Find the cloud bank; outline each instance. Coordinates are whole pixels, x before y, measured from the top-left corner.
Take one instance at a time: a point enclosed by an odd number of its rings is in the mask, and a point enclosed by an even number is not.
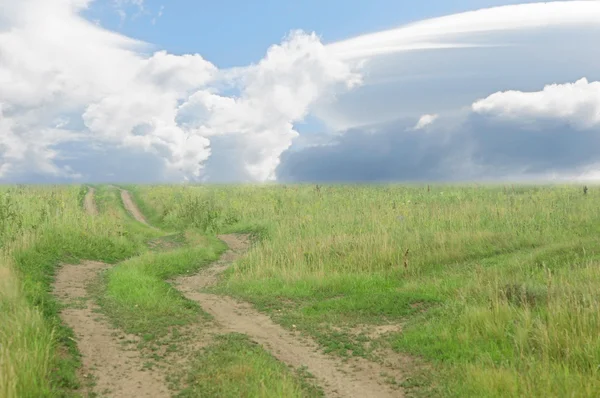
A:
[[[536,92],[507,91],[498,92],[474,102],[469,110],[458,115],[434,118],[430,115],[421,116],[414,129],[415,120],[398,120],[364,128],[351,129],[333,139],[328,145],[318,145],[284,154],[282,163],[278,170],[279,180],[292,182],[307,181],[432,181],[507,180],[598,179],[600,160],[600,84],[582,79],[572,83],[549,85]]]
[[[180,179],[220,178],[221,168],[206,170],[204,166],[210,157],[228,156],[236,162],[228,165],[227,173],[254,181],[272,180],[281,153],[287,149],[296,135],[293,124],[305,116],[317,100],[360,83],[360,77],[343,62],[329,53],[315,34],[293,32],[279,45],[273,45],[259,63],[234,70],[221,70],[197,54],[177,56],[163,51],[145,55],[149,47],[145,44],[103,29],[81,17],[79,13],[89,5],[89,0],[0,0],[3,17],[0,22],[0,178],[7,180],[43,175],[49,178],[91,178],[91,174],[81,174],[69,163],[65,148],[80,146],[105,155],[126,149],[152,154],[163,170],[155,178],[160,179],[167,175]],[[231,141],[229,145],[219,145],[222,155],[211,146],[211,141],[218,138],[220,142]],[[237,95],[222,94],[233,90]]]
[[[590,82],[600,80],[600,53],[594,50],[600,37],[600,1],[558,1],[554,2],[512,5],[479,10],[421,21],[394,29],[368,34],[328,45],[329,49],[352,64],[361,66],[364,84],[355,90],[339,95],[336,102],[318,108],[315,113],[335,130],[345,130],[407,117],[413,118],[421,115],[454,112],[471,105],[474,101],[499,91],[536,91],[547,84],[573,82],[585,76]]]
[[[198,54],[174,55],[164,51],[153,51],[150,45],[106,30],[80,16],[92,0],[0,0],[0,181],[144,181],[334,181],[451,180],[569,176],[597,177],[600,163],[597,138],[600,128],[600,53],[593,51],[600,37],[600,1],[566,1],[498,7],[431,19],[326,45],[316,35],[293,30],[280,44],[271,46],[257,64],[222,70]],[[320,134],[302,134],[297,125],[310,116],[324,125]],[[141,0],[114,1],[114,6],[144,8]]]

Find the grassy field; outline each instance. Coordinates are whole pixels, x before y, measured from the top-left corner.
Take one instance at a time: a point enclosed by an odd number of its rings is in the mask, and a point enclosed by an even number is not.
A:
[[[127,186],[154,229],[132,221],[122,207],[116,188],[97,187],[96,200],[101,214],[92,218],[82,210],[85,186],[0,187],[0,397],[53,396],[77,395],[79,358],[70,331],[59,320],[60,306],[49,292],[59,263],[91,259],[117,264],[100,279],[94,297],[115,325],[150,341],[162,339],[172,327],[198,322],[205,315],[165,282],[172,277],[197,270],[217,258],[225,249],[215,233],[250,232],[257,241],[249,253],[227,270],[224,280],[212,290],[248,301],[281,324],[310,334],[330,353],[343,357],[359,356],[375,359],[383,347],[414,358],[404,390],[421,396],[526,397],[594,397],[600,389],[600,289],[600,219],[600,189],[593,186],[585,196],[580,187],[506,186],[292,186]],[[189,370],[181,396],[238,396],[241,385],[257,396],[316,396],[320,393],[241,335],[224,335],[198,353]],[[375,336],[363,331],[366,325],[397,325],[391,333]]]
[[[206,316],[197,305],[185,299],[164,280],[171,277],[192,272],[217,259],[226,246],[213,235],[195,229],[167,230],[154,229],[133,221],[123,208],[118,189],[106,186],[96,187],[95,199],[100,215],[93,217],[83,211],[83,200],[88,188],[72,186],[48,186],[44,187],[0,187],[0,306],[0,397],[78,397],[84,394],[86,382],[78,373],[81,363],[72,331],[62,323],[59,315],[63,306],[52,296],[52,285],[58,268],[64,263],[77,263],[82,260],[96,260],[115,265],[92,286],[93,297],[114,325],[125,331],[139,335],[144,343],[141,348],[149,359],[162,359],[152,352],[159,344],[168,344],[170,349],[188,350],[188,346],[176,348],[182,337],[173,328],[185,325],[204,326],[196,323]],[[206,363],[219,363],[223,380],[219,389],[201,396],[215,397],[236,389],[261,392],[260,396],[273,398],[278,391],[292,391],[297,396],[306,396],[316,390],[304,381],[304,376],[295,374],[281,365],[265,351],[234,336],[226,350],[219,350],[223,345],[222,339],[205,349],[213,354],[201,359]],[[200,380],[210,369],[192,367],[181,370],[176,379]],[[246,373],[241,374],[236,366],[226,365],[232,356],[244,357]],[[197,389],[186,388],[186,396],[196,396]],[[269,376],[266,385],[264,374]]]
[[[404,331],[380,338],[397,350],[429,361],[431,369],[405,383],[407,388],[415,386],[418,393],[439,396],[574,396],[595,396],[600,389],[600,328],[599,306],[600,212],[597,187],[584,196],[581,187],[453,187],[449,186],[421,187],[383,186],[140,187],[134,189],[145,210],[157,224],[172,228],[194,227],[209,232],[254,231],[261,241],[245,258],[235,264],[217,290],[250,301],[283,324],[309,332],[328,350],[343,356],[354,355],[369,356],[373,346],[366,337],[353,331],[362,324],[400,323]]]
[[[93,219],[87,216],[82,209],[82,201],[86,191],[85,187],[63,186],[48,187],[0,187],[0,245],[2,249],[2,261],[0,265],[0,367],[0,397],[36,397],[64,395],[79,387],[76,371],[79,361],[71,332],[61,324],[58,314],[60,307],[50,292],[55,270],[61,261],[75,262],[81,259],[96,259],[108,262],[115,262],[132,256],[142,251],[143,237],[139,235],[128,236],[128,227],[112,212],[106,212],[100,217]]]

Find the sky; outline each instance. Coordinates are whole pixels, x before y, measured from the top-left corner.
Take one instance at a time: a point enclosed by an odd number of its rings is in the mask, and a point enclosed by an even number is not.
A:
[[[529,2],[492,0],[369,1],[345,0],[286,2],[269,0],[204,2],[179,0],[0,0],[0,182],[341,182],[535,180],[598,180],[600,173],[600,53],[595,49],[600,38],[600,0]]]
[[[104,27],[144,41],[175,54],[198,53],[220,68],[243,66],[260,60],[268,47],[279,42],[291,29],[302,29],[308,32],[316,32],[324,42],[332,42],[358,36],[362,34],[393,28],[423,19],[488,7],[521,3],[517,1],[495,0],[424,0],[415,5],[415,1],[399,0],[329,0],[325,2],[318,0],[290,1],[264,0],[253,2],[237,0],[225,0],[217,2],[201,2],[193,0],[164,0],[124,1],[105,0],[92,2],[82,15],[93,21],[99,21]]]

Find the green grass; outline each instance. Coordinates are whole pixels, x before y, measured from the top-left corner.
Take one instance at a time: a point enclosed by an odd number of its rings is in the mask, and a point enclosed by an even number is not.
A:
[[[179,275],[197,272],[202,267],[218,259],[220,255],[226,248],[225,244],[213,237],[203,238],[204,245],[193,244],[164,252],[150,252],[123,262],[106,272],[103,283],[99,288],[98,296],[100,304],[116,325],[131,333],[150,335],[154,338],[166,334],[170,326],[187,324],[196,320],[201,312],[198,306],[186,299],[165,280]]]
[[[72,337],[72,332],[62,324],[58,316],[60,306],[51,294],[51,286],[57,268],[61,262],[76,262],[82,259],[92,259],[113,263],[138,254],[145,250],[144,237],[137,235],[137,239],[131,239],[132,233],[128,225],[112,214],[105,213],[93,219],[84,213],[81,207],[86,188],[73,186],[33,187],[0,187],[3,198],[3,211],[10,216],[2,220],[2,246],[3,254],[0,269],[2,284],[0,292],[0,396],[7,397],[34,396],[38,397],[74,395],[80,384],[76,376],[79,359]]]
[[[251,251],[226,272],[224,280],[212,290],[252,302],[283,325],[311,333],[325,350],[342,356],[355,355],[370,357],[380,344],[429,362],[426,372],[419,368],[406,383],[415,394],[439,396],[594,397],[600,389],[600,295],[597,288],[600,282],[600,188],[592,186],[586,196],[575,186],[460,187],[440,186],[322,186],[297,186],[128,186],[149,221],[163,230],[152,229],[133,221],[123,208],[117,189],[97,186],[96,197],[100,215],[92,219],[80,209],[87,188],[75,186],[29,187],[0,187],[0,397],[49,397],[76,395],[80,381],[75,377],[79,360],[71,331],[62,325],[58,316],[60,307],[49,291],[59,263],[91,259],[119,265],[106,272],[96,290],[98,301],[114,323],[151,341],[176,326],[200,319],[202,311],[185,299],[165,282],[174,276],[195,271],[217,258],[224,248],[214,233],[251,232],[257,240]],[[234,396],[242,384],[258,394],[273,391],[297,397],[318,394],[307,386],[306,378],[294,375],[259,348],[239,335],[225,336],[198,358],[189,376],[188,397],[203,392]],[[351,331],[363,324],[401,323],[404,330],[373,341]],[[209,377],[219,378],[219,383],[208,384]]]
[[[49,394],[53,387],[49,379],[51,368],[56,362],[54,358],[54,346],[55,340],[51,329],[40,312],[33,307],[27,301],[18,285],[18,279],[8,266],[7,259],[3,259],[0,265],[0,396],[9,398],[22,396],[26,396],[26,392],[30,391],[39,396],[45,396]],[[61,378],[66,382],[70,375],[65,375]],[[62,364],[63,370],[66,364]]]
[[[293,374],[282,364],[245,336],[240,334],[218,335],[216,343],[208,347],[198,355],[187,382],[190,386],[177,396],[181,398],[204,397],[226,398],[249,397],[271,398],[288,397],[323,397],[322,391],[313,386],[306,374]]]
[[[0,188],[0,242],[3,252],[0,258],[0,396],[9,398],[30,396],[42,397],[77,396],[82,383],[75,374],[80,363],[72,332],[61,323],[59,316],[61,307],[51,294],[51,287],[59,263],[89,259],[118,264],[103,275],[96,287],[96,297],[112,321],[127,331],[137,333],[147,342],[162,337],[170,330],[172,336],[178,335],[176,326],[197,321],[203,314],[199,307],[185,299],[165,281],[180,274],[191,273],[217,259],[226,247],[217,237],[204,235],[206,228],[172,230],[168,233],[147,227],[132,220],[123,208],[118,190],[104,186],[95,187],[99,217],[89,217],[82,210],[86,187],[56,187],[14,187]],[[260,348],[235,338],[228,350],[230,356],[242,355],[254,376],[266,371],[271,372],[268,387],[274,391],[305,391],[304,378],[295,377]]]
[[[245,229],[254,230],[262,240],[226,274],[226,279],[214,290],[250,301],[285,325],[292,325],[313,335],[327,350],[343,355],[370,355],[365,340],[338,330],[342,327],[393,322],[404,324],[404,331],[384,338],[395,350],[426,359],[433,369],[421,392],[433,387],[437,396],[595,396],[599,387],[600,339],[597,332],[600,326],[598,283],[600,244],[597,238],[600,232],[599,187],[592,187],[584,197],[579,187],[565,186],[433,186],[323,186],[319,191],[312,186],[229,186],[137,187],[138,194],[163,224],[181,227],[195,225],[219,232]],[[213,212],[209,220],[189,216],[208,208]]]
[[[215,260],[226,250],[226,245],[214,236],[206,235],[207,229],[193,225],[194,229],[189,229],[182,233],[165,235],[157,246],[167,247],[167,251],[151,251],[122,262],[106,272],[96,289],[96,297],[102,309],[116,325],[126,332],[143,336],[143,342],[140,346],[156,351],[159,345],[168,345],[174,351],[187,350],[186,346],[178,346],[180,338],[177,327],[192,324],[194,328],[202,328],[201,318],[210,316],[194,303],[186,299],[166,281],[176,276],[194,273]],[[295,375],[261,348],[240,335],[229,335],[218,338],[218,343],[197,355],[198,360],[194,362],[188,376],[189,388],[182,392],[182,396],[209,396],[288,397],[321,396],[319,390],[315,388],[304,373]],[[170,375],[177,390],[182,375],[177,373]],[[156,362],[148,361],[148,367]]]

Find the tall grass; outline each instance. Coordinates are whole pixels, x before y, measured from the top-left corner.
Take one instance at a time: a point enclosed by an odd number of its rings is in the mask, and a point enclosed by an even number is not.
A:
[[[226,248],[223,242],[204,233],[215,231],[230,222],[201,215],[193,215],[187,210],[191,229],[181,233],[166,235],[160,230],[150,228],[132,220],[123,209],[118,190],[104,186],[96,187],[96,200],[100,214],[93,217],[86,214],[82,208],[86,187],[69,186],[25,187],[0,187],[0,397],[40,397],[77,396],[80,387],[77,372],[80,362],[72,331],[63,324],[59,317],[61,306],[51,294],[54,277],[61,263],[89,259],[119,264],[104,274],[104,283],[98,283],[96,299],[112,322],[128,331],[143,335],[144,339],[159,337],[175,326],[196,321],[201,313],[197,305],[185,299],[164,280],[174,276],[192,272],[216,259]],[[236,356],[236,350],[243,351],[251,377],[245,381],[253,388],[264,389],[261,368],[271,372],[268,389],[299,392],[300,380],[262,351],[244,342],[223,352],[223,356]],[[230,385],[222,388],[235,388],[237,364],[229,364],[224,374]],[[190,377],[201,376],[201,372],[191,372]],[[172,229],[181,232],[185,229],[175,225]],[[215,351],[215,359],[222,355]]]
[[[27,396],[26,391],[34,392],[40,396],[44,396],[50,392],[51,388],[48,383],[48,378],[52,361],[54,344],[52,329],[45,323],[42,315],[26,301],[18,280],[15,276],[8,258],[4,257],[0,262],[0,396],[9,398]]]
[[[597,280],[600,257],[600,208],[597,204],[600,190],[593,188],[584,196],[580,187],[566,186],[462,186],[412,186],[259,186],[231,187],[223,186],[137,187],[137,191],[158,222],[180,228],[194,224],[216,232],[251,230],[263,238],[246,257],[238,261],[219,290],[247,299],[278,316],[281,323],[295,325],[313,334],[327,349],[344,355],[364,353],[359,342],[331,330],[330,325],[357,325],[363,323],[398,322],[405,324],[404,332],[393,335],[390,340],[395,349],[428,358],[436,367],[437,394],[451,396],[594,396],[599,389],[598,367],[600,356]],[[209,222],[197,215],[207,208],[213,209]]]
[[[192,214],[202,213],[207,207],[212,208],[213,229],[223,231],[232,226],[247,224],[261,226],[269,235],[269,240],[263,242],[263,251],[274,250],[282,257],[275,261],[269,258],[258,261],[251,256],[243,262],[247,267],[245,274],[256,273],[255,278],[275,270],[279,274],[290,272],[326,273],[369,272],[389,271],[404,264],[405,251],[409,249],[409,272],[417,274],[454,261],[498,254],[523,248],[530,248],[570,238],[585,237],[600,230],[597,222],[600,212],[592,199],[587,200],[575,189],[537,189],[524,193],[516,192],[504,193],[501,188],[491,189],[437,187],[429,192],[424,188],[388,187],[323,187],[318,191],[312,187],[293,186],[288,188],[244,187],[163,187],[143,188],[143,198],[154,207],[164,224],[181,226],[197,223]]]
[[[0,213],[4,215],[0,220],[1,249],[0,266],[0,397],[38,397],[68,395],[79,387],[75,372],[78,365],[78,358],[71,331],[61,324],[58,314],[60,307],[51,294],[51,286],[55,272],[61,261],[78,261],[82,259],[92,259],[113,262],[126,258],[145,250],[144,242],[150,235],[133,234],[119,218],[107,212],[93,218],[85,214],[80,205],[87,188],[74,186],[30,187],[0,187]]]

